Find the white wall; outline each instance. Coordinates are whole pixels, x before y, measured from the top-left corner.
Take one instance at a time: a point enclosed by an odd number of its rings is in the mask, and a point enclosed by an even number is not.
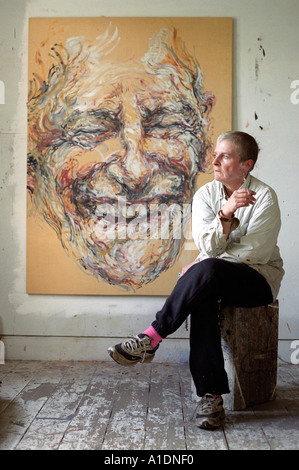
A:
[[[280,293],[280,352],[284,360],[290,361],[290,341],[299,338],[299,296],[298,277],[299,229],[299,172],[298,168],[299,154],[299,93],[291,87],[293,82],[299,79],[299,52],[298,43],[299,0],[150,0],[63,0],[0,0],[0,78],[1,88],[0,111],[0,160],[1,164],[0,187],[1,218],[0,331],[8,359],[106,359],[106,347],[117,337],[138,332],[151,322],[154,314],[164,301],[163,297],[28,296],[25,292],[26,262],[26,146],[27,52],[28,17],[79,16],[225,16],[234,18],[233,128],[246,131],[256,136],[263,150],[255,174],[275,188],[280,201],[283,222],[279,243],[284,260],[286,273]],[[159,356],[160,361],[169,353],[173,359],[186,360],[188,356],[188,341],[169,340]],[[183,326],[175,336],[187,338],[188,333]]]

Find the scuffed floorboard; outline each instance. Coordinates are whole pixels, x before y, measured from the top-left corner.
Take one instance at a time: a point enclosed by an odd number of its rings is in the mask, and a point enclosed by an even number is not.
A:
[[[237,412],[227,412],[224,427],[212,432],[198,429],[193,416],[196,405],[191,399],[191,379],[187,364],[157,363],[138,365],[133,368],[123,368],[112,362],[55,362],[33,361],[9,361],[0,368],[0,450],[7,450],[163,450],[178,450],[183,451],[240,449],[247,450],[299,449],[299,366],[282,364],[278,369],[277,400]]]

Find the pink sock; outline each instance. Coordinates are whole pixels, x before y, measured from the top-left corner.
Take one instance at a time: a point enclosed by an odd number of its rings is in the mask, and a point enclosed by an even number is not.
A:
[[[142,333],[152,338],[151,344],[154,349],[162,340],[163,339],[156,331],[152,326],[151,326]]]

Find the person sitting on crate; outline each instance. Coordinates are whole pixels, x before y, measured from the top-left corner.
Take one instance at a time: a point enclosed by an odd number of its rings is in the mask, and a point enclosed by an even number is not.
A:
[[[194,263],[183,268],[178,281],[161,310],[157,312],[152,325],[140,334],[109,348],[108,353],[117,362],[122,365],[131,365],[152,360],[162,340],[177,330],[190,314],[191,318],[190,345],[190,369],[198,396],[202,397],[196,417],[196,423],[200,428],[213,429],[221,425],[225,415],[221,394],[230,393],[221,345],[221,336],[218,318],[220,301],[222,306],[230,304],[243,307],[255,307],[268,304],[276,299],[284,272],[283,265],[277,242],[281,224],[280,211],[276,194],[273,189],[250,174],[257,160],[259,149],[257,142],[251,135],[243,132],[226,132],[217,139],[214,155],[214,180],[206,184],[195,193],[192,208],[192,232],[195,243],[200,253]]]

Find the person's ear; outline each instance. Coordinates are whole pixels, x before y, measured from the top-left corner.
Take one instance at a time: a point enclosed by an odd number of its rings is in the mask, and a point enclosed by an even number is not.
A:
[[[241,163],[241,167],[243,168],[246,173],[250,172],[254,165],[254,161],[251,159],[249,159]]]

